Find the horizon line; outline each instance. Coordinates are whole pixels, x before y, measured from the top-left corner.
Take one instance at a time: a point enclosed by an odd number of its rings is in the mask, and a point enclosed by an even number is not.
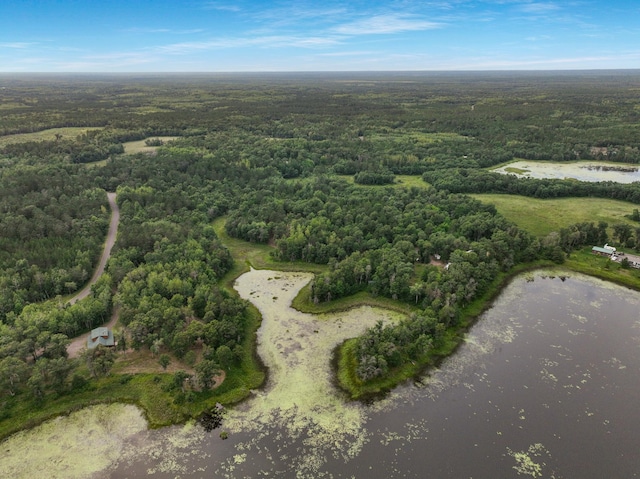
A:
[[[379,73],[389,74],[410,73],[414,74],[421,73],[527,73],[564,72],[568,73],[589,72],[640,72],[640,66],[631,68],[577,68],[555,69],[445,69],[423,70],[278,70],[200,71],[125,71],[118,72],[100,71],[0,71],[0,75],[120,75],[187,75],[236,74],[240,75],[245,74],[356,74]]]

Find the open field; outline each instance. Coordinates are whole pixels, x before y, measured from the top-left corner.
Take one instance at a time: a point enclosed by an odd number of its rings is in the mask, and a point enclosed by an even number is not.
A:
[[[358,185],[364,187],[379,187],[390,186],[405,187],[409,188],[414,187],[423,188],[427,188],[431,185],[422,180],[421,176],[417,175],[395,175],[395,183],[392,185]],[[338,175],[340,178],[353,184],[355,183],[353,175]]]
[[[631,214],[636,205],[622,201],[594,198],[578,198],[538,199],[513,195],[489,194],[473,194],[471,196],[483,202],[494,204],[499,212],[517,225],[537,236],[544,236],[552,232],[576,223],[605,221],[610,225],[617,223],[626,223],[636,226],[638,225],[624,216]]]
[[[422,180],[421,176],[409,175],[396,175],[395,180],[396,178],[396,185],[405,187],[409,188],[414,187],[423,188],[427,188],[431,185]]]
[[[90,130],[99,130],[100,128],[68,127],[63,128],[54,128],[32,133],[24,133],[2,136],[0,136],[0,147],[10,144],[27,142],[50,141],[55,140],[57,135],[61,135],[60,139],[73,139],[85,133]]]
[[[158,139],[162,140],[165,144],[170,141],[174,140],[179,137],[171,136],[160,136],[156,137],[153,137],[142,140],[133,141],[122,143],[126,154],[146,153],[150,153],[155,152],[158,148],[158,146],[147,146],[145,142],[149,139]]]

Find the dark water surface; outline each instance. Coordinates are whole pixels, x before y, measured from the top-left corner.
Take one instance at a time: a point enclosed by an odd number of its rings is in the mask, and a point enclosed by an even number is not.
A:
[[[420,382],[399,387],[386,398],[368,405],[345,403],[335,413],[335,429],[323,423],[322,405],[282,410],[266,409],[260,415],[260,396],[247,402],[237,411],[229,412],[229,440],[220,440],[218,431],[205,433],[197,426],[150,431],[137,436],[129,445],[130,454],[107,477],[193,477],[426,478],[627,478],[640,477],[640,294],[577,274],[564,279],[536,274],[516,279],[477,323],[458,352]]]

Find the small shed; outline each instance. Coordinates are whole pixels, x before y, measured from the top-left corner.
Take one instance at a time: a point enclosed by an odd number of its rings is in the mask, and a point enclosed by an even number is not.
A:
[[[87,343],[87,348],[92,349],[100,345],[108,347],[115,347],[115,342],[113,332],[109,328],[105,327],[100,327],[92,330],[88,338]]]

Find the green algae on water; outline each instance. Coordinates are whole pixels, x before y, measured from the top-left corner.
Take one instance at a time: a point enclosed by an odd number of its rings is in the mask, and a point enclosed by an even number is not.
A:
[[[269,381],[265,389],[256,393],[244,406],[230,412],[226,419],[225,427],[231,431],[259,431],[274,426],[285,430],[287,438],[303,438],[310,452],[299,459],[298,475],[312,477],[324,463],[325,454],[342,456],[345,460],[355,458],[369,437],[364,425],[366,421],[364,409],[360,404],[346,402],[334,386],[330,362],[333,349],[346,339],[358,336],[381,320],[385,322],[396,321],[402,316],[398,313],[368,306],[333,314],[311,315],[294,310],[290,305],[297,293],[313,276],[307,273],[278,273],[262,270],[252,270],[238,278],[235,287],[241,297],[250,301],[261,311],[263,322],[258,333],[258,352],[269,369]],[[239,450],[252,448],[253,444],[239,444]],[[229,471],[237,464],[228,464]]]
[[[542,472],[543,468],[546,464],[541,459],[544,455],[549,456],[549,453],[545,447],[539,443],[531,445],[526,451],[513,451],[509,448],[507,448],[508,453],[517,463],[512,467],[517,471],[519,475],[525,475],[535,478],[542,477]]]
[[[0,476],[13,479],[26,478],[30,479],[40,477],[68,479],[84,478],[106,470],[116,462],[122,454],[124,445],[128,438],[146,429],[147,425],[140,410],[134,406],[118,404],[92,406],[66,416],[58,417],[32,429],[15,434],[2,443],[2,455],[0,455]]]

